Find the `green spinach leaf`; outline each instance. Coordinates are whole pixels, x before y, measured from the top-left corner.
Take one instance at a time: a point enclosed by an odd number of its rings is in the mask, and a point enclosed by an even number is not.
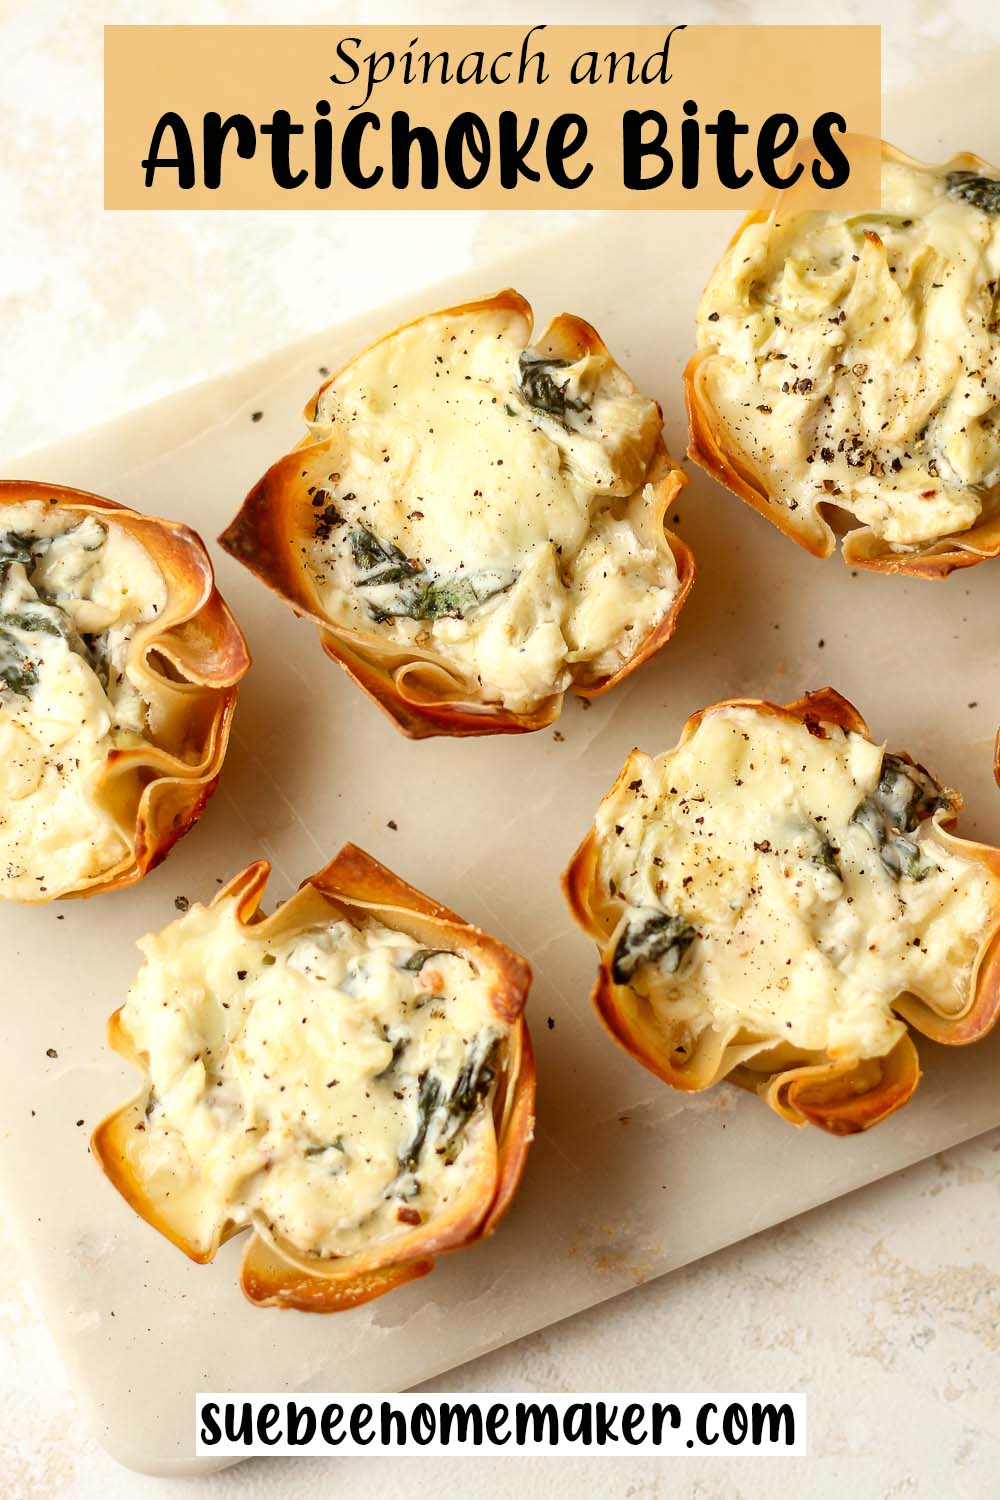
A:
[[[561,358],[540,356],[526,349],[519,355],[518,380],[519,390],[526,404],[568,426],[567,412],[580,413],[588,410],[588,404],[584,399],[571,397],[567,394],[570,382],[568,376],[561,384],[554,372],[568,368],[570,361]]]
[[[665,973],[675,973],[697,934],[695,928],[681,918],[654,908],[641,908],[630,921],[620,936],[613,955],[611,969],[612,979],[619,984],[627,984],[642,965],[657,962]]]
[[[0,579],[4,571],[13,563],[19,563],[27,569],[31,566],[35,550],[40,540],[25,534],[9,531],[0,533]]]
[[[916,842],[906,836],[941,809],[952,808],[951,801],[942,788],[924,769],[888,752],[884,757],[880,779],[873,793],[863,799],[853,813],[851,822],[863,828],[877,847],[883,867],[896,880],[904,877],[920,881],[939,868],[925,857]]]
[[[415,973],[420,972],[429,960],[439,955],[450,955],[453,950],[439,949],[429,949],[425,948],[416,950],[405,959],[399,966],[402,971]]]
[[[392,598],[380,603],[370,602],[369,609],[374,620],[379,623],[400,617],[422,621],[446,618],[464,618],[466,614],[495,596],[508,590],[516,580],[517,574],[512,570],[482,570],[439,578],[427,573],[417,575]],[[385,582],[396,581],[386,578]]]
[[[441,1079],[430,1071],[424,1073],[419,1080],[417,1106],[417,1125],[413,1136],[399,1158],[401,1168],[405,1171],[415,1172],[431,1126],[438,1115],[436,1148],[449,1164],[457,1159],[461,1149],[463,1134],[470,1120],[482,1105],[495,1081],[500,1042],[495,1035],[486,1030],[476,1038],[451,1088],[447,1090]]]
[[[994,216],[1000,214],[1000,181],[977,172],[966,170],[959,170],[948,173],[946,180],[946,191],[952,196],[968,203],[989,215]]]
[[[419,565],[411,562],[394,543],[382,540],[366,527],[360,525],[353,528],[349,538],[354,562],[357,567],[367,574],[387,566],[403,566],[410,571],[415,571]],[[365,582],[372,582],[371,577],[366,577]]]
[[[443,1089],[441,1082],[435,1075],[428,1071],[420,1076],[418,1087],[417,1110],[417,1123],[415,1131],[409,1143],[398,1158],[402,1169],[412,1172],[416,1170],[431,1123],[442,1101]]]
[[[440,576],[411,559],[394,543],[380,539],[366,527],[357,527],[349,534],[353,559],[361,574],[355,585],[361,590],[397,584],[395,593],[382,598],[367,600],[368,612],[377,624],[396,618],[409,618],[420,621],[464,617],[467,613],[512,586],[517,576],[516,571],[486,569]]]

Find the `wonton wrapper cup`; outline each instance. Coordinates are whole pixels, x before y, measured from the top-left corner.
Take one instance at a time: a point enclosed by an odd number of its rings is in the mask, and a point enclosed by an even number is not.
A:
[[[613,938],[627,904],[619,897],[612,897],[599,880],[599,848],[595,829],[590,829],[563,876],[563,889],[576,922],[599,943],[601,969],[591,997],[605,1028],[618,1043],[672,1088],[700,1092],[726,1078],[759,1094],[781,1118],[798,1125],[812,1123],[838,1135],[860,1132],[879,1122],[907,1101],[921,1077],[918,1056],[909,1032],[904,1033],[885,1056],[863,1059],[843,1054],[811,1052],[788,1045],[779,1032],[760,1034],[739,1026],[706,1028],[691,1051],[676,1051],[691,1040],[680,1024],[674,1034],[657,1020],[646,1000],[628,985],[617,984],[612,977]],[[914,1030],[941,1044],[961,1045],[979,1040],[992,1029],[1000,1012],[1000,898],[996,896],[972,973],[967,1003],[958,1014],[942,1014],[913,994],[900,994],[892,1010]],[[706,715],[737,706],[805,724],[821,738],[824,724],[872,737],[857,709],[829,687],[782,707],[759,699],[729,699],[700,711],[686,722],[679,743],[686,743]],[[964,856],[982,863],[995,877],[1000,878],[1000,849],[957,838],[951,832],[955,817],[936,816],[936,827],[947,843]],[[632,752],[612,791],[637,775]]]
[[[836,550],[837,536],[826,517],[844,510],[833,497],[819,502],[813,512],[801,506],[794,512],[774,496],[771,475],[757,466],[728,430],[712,399],[710,389],[710,365],[716,351],[700,348],[688,362],[683,376],[689,428],[688,456],[729,491],[749,504],[812,555],[824,559]],[[843,539],[843,561],[850,567],[936,579],[1000,554],[1000,506],[996,515],[982,518],[966,531],[943,536],[900,552],[868,527],[857,522]],[[794,209],[794,188],[776,195],[745,218],[730,243],[730,249],[750,225],[767,221],[774,212]],[[994,169],[980,157],[961,152],[933,170],[942,174],[955,170]],[[926,168],[924,164],[883,142],[882,160]]]
[[[236,894],[239,920],[267,939],[344,917],[355,923],[369,916],[416,939],[423,946],[458,950],[496,977],[492,997],[496,1014],[509,1025],[505,1060],[493,1098],[494,1151],[484,1152],[481,1170],[447,1209],[391,1241],[348,1256],[320,1261],[283,1242],[256,1217],[242,1261],[241,1286],[252,1303],[326,1313],[353,1307],[431,1271],[435,1255],[472,1244],[491,1233],[509,1206],[522,1174],[534,1124],[535,1064],[524,1009],[531,976],[527,962],[496,940],[413,888],[356,846],[347,843],[324,869],[307,879],[293,896],[265,919],[257,911],[271,867],[265,860],[253,863],[215,896],[212,906]],[[160,1184],[143,1182],[129,1146],[144,1118],[146,1088],[136,1099],[104,1120],[94,1133],[90,1147],[103,1170],[136,1212],[199,1264],[210,1262],[221,1244],[247,1227],[220,1222],[196,1175],[183,1189],[173,1177]],[[118,1010],[109,1022],[109,1041],[114,1050],[139,1068],[148,1068],[148,1058],[136,1052]]]
[[[251,663],[243,634],[216,588],[211,561],[199,536],[185,525],[136,512],[107,499],[74,489],[16,481],[0,481],[0,530],[5,526],[5,507],[37,501],[84,518],[90,514],[118,525],[140,544],[160,570],[167,592],[166,606],[154,620],[139,624],[128,646],[131,674],[149,705],[149,745],[110,751],[98,785],[100,805],[108,810],[130,849],[120,862],[62,895],[89,896],[135,883],[159,863],[200,816],[217,783],[226,752],[237,695],[237,685]],[[41,894],[32,904],[57,898]]]
[[[317,516],[308,490],[328,482],[331,440],[308,437],[273,465],[248,495],[239,513],[219,539],[221,545],[299,613],[319,625],[321,645],[410,738],[528,732],[543,728],[558,718],[565,692],[554,693],[529,711],[516,712],[474,697],[440,652],[394,641],[377,628],[356,631],[329,618],[302,554],[302,540],[312,536]],[[638,645],[629,660],[611,675],[574,681],[571,690],[584,698],[595,697],[619,683],[668,641],[696,574],[690,549],[666,527],[667,511],[688,479],[671,458],[660,434],[643,482],[653,485],[653,498],[643,503],[637,525],[646,543],[674,554],[679,589],[667,613]],[[579,318],[564,313],[551,322],[536,346],[548,355],[575,360],[587,353],[609,353],[594,329]],[[486,311],[506,311],[529,345],[533,310],[517,292],[507,289],[491,297],[429,314],[428,318]],[[304,411],[306,422],[313,421],[320,395],[350,367],[351,360],[324,382]],[[369,347],[396,337],[399,327]],[[415,327],[426,319],[419,317],[401,328]],[[636,389],[616,365],[629,391]]]

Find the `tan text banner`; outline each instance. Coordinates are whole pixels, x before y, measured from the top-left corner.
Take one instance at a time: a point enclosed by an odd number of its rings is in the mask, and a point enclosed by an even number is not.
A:
[[[111,26],[105,29],[105,203],[107,208],[652,208],[754,206],[768,190],[795,181],[797,205],[876,207],[879,200],[876,140],[880,133],[880,32],[875,26],[540,26],[528,27]]]

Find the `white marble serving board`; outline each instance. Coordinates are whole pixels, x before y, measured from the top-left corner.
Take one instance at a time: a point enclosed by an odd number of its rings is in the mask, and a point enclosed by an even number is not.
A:
[[[966,833],[1000,842],[1000,795],[991,778],[992,739],[1000,714],[1000,561],[933,584],[849,573],[838,558],[817,563],[736,500],[696,473],[677,508],[677,529],[694,547],[701,574],[672,644],[619,690],[587,710],[571,700],[558,727],[532,736],[410,744],[320,651],[314,632],[214,547],[220,584],[248,633],[254,655],[221,785],[202,822],[139,888],[91,901],[0,911],[0,1190],[53,1330],[90,1404],[97,1433],[121,1462],[158,1474],[211,1467],[193,1460],[193,1393],[199,1389],[401,1389],[1000,1123],[1000,1036],[962,1054],[920,1043],[926,1078],[909,1107],[865,1137],[843,1140],[782,1125],[760,1102],[728,1086],[689,1100],[672,1093],[606,1041],[588,1004],[595,952],[569,922],[557,877],[632,745],[664,749],[693,709],[738,692],[785,699],[830,681],[851,698],[892,746],[910,748],[967,796]],[[105,1047],[104,1020],[121,1001],[137,966],[136,938],[174,917],[174,898],[209,899],[221,881],[261,854],[274,862],[270,899],[284,897],[348,838],[530,956],[536,976],[529,1007],[539,1058],[538,1134],[516,1205],[491,1242],[441,1261],[433,1275],[361,1309],[327,1318],[251,1308],[236,1286],[240,1241],[223,1248],[212,1267],[195,1267],[129,1211],[87,1155],[88,1132],[138,1081]],[[15,464],[12,476],[73,484],[193,524],[211,542],[264,467],[301,435],[300,409],[321,376],[375,335],[423,309],[513,283],[533,301],[540,321],[565,308],[592,320],[642,388],[662,399],[671,448],[684,452],[680,383],[697,295],[732,226],[729,214],[642,213],[591,218],[574,233],[477,270]],[[886,133],[903,148],[934,159],[963,146],[1000,159],[995,54],[922,90],[888,101]],[[58,422],[58,380],[47,398]]]

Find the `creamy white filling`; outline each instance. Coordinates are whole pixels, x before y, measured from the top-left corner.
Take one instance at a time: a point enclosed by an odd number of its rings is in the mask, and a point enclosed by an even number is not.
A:
[[[159,570],[142,547],[120,527],[37,501],[4,508],[0,518],[0,896],[17,899],[59,895],[112,867],[128,853],[128,839],[100,800],[98,784],[110,750],[142,745],[147,735],[147,706],[128,668],[130,642],[139,624],[154,617],[166,603],[166,588]]]
[[[747,1037],[784,1040],[798,1048],[861,1057],[882,1055],[904,1028],[890,1007],[903,991],[923,997],[942,1013],[956,1014],[967,1002],[972,969],[997,895],[994,878],[952,844],[929,816],[907,833],[890,832],[884,847],[876,833],[871,802],[894,762],[861,735],[830,727],[822,739],[801,725],[750,709],[732,708],[708,714],[685,744],[658,757],[639,756],[631,781],[613,792],[599,810],[600,876],[629,906],[614,942],[667,914],[677,919],[682,941],[635,968],[631,980],[669,1024],[685,1023],[695,1038],[704,1028],[737,1026]],[[882,853],[919,875],[891,874]],[[904,804],[889,801],[893,814]]]
[[[144,1130],[132,1148],[142,1180],[182,1191],[194,1179],[208,1199],[207,1225],[258,1223],[305,1256],[338,1257],[411,1233],[416,1225],[449,1210],[493,1147],[491,1102],[507,1030],[492,1008],[490,979],[460,953],[428,953],[408,936],[370,919],[358,927],[343,919],[266,942],[238,922],[234,900],[207,907],[197,906],[140,945],[147,957],[123,1009],[122,1024],[140,1052],[147,1054],[152,1091]]]
[[[699,348],[714,352],[701,378],[726,427],[782,505],[811,514],[824,501],[845,508],[893,547],[905,550],[969,528],[994,504],[990,491],[1000,479],[1000,213],[989,213],[949,191],[943,170],[886,161],[882,169],[883,207],[879,214],[775,213],[767,221],[747,227],[719,264],[703,296],[697,316]]]
[[[632,392],[608,356],[587,356],[572,365],[549,366],[531,349],[521,370],[520,320],[502,312],[434,316],[398,332],[354,361],[323,393],[313,431],[334,444],[330,474],[321,478],[315,498],[317,534],[304,549],[326,612],[340,624],[443,655],[458,678],[485,700],[523,711],[567,686],[582,667],[594,678],[617,670],[669,609],[678,591],[673,556],[653,538],[644,510],[645,478],[661,426],[656,403]],[[393,576],[392,559],[358,559],[361,528],[414,565],[412,578]],[[390,582],[371,583],[389,565]]]

